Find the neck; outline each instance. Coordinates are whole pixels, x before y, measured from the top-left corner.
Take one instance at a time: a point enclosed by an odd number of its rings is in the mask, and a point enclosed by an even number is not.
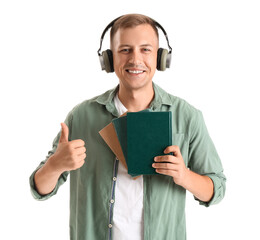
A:
[[[120,83],[119,89],[118,96],[123,105],[126,107],[129,112],[134,112],[141,111],[149,107],[150,104],[154,97],[154,91],[152,83],[150,85],[145,88],[139,89],[131,89],[131,90],[124,88],[125,87],[121,84]]]

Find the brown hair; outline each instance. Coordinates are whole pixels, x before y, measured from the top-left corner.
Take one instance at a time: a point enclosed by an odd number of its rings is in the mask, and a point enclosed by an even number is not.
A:
[[[123,29],[128,28],[135,27],[142,24],[147,24],[151,25],[155,32],[158,38],[159,36],[157,26],[155,21],[149,17],[141,14],[129,14],[121,16],[118,20],[116,20],[111,29],[110,34],[110,43],[112,43],[113,38],[116,32],[121,28]]]

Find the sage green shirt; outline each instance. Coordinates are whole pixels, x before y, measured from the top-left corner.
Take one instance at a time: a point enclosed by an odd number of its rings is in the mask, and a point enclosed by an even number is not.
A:
[[[70,240],[103,240],[112,239],[113,229],[113,206],[115,199],[115,189],[118,161],[113,153],[101,137],[98,132],[115,118],[119,116],[114,104],[113,99],[119,86],[101,95],[86,101],[76,106],[68,115],[65,121],[69,128],[69,140],[80,139],[85,141],[87,152],[85,163],[82,168],[69,172],[65,172],[61,175],[55,188],[50,194],[42,196],[37,191],[34,184],[34,174],[56,150],[60,136],[60,132],[54,140],[53,147],[48,156],[33,173],[30,178],[30,185],[33,196],[39,200],[45,200],[57,193],[59,187],[66,181],[68,174],[70,174]],[[154,83],[155,96],[150,106],[151,111],[172,111],[172,128],[173,144],[179,146],[186,166],[195,172],[210,177],[214,184],[214,195],[210,202],[200,202],[200,204],[207,206],[218,203],[225,195],[225,179],[221,162],[206,128],[201,112],[193,107],[183,100],[167,93]],[[186,240],[185,206],[186,190],[175,184],[172,177],[163,175],[145,175],[143,179],[144,229],[144,240]]]

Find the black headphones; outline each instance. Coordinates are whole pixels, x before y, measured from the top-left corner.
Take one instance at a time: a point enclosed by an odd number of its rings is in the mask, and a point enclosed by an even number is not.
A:
[[[111,28],[116,21],[123,16],[120,16],[107,25],[107,26],[104,30],[101,36],[100,43],[100,47],[97,52],[98,54],[101,66],[101,69],[106,71],[107,73],[112,72],[114,72],[113,59],[113,55],[112,50],[108,49],[102,52],[102,54],[100,53],[102,46],[103,39],[105,35],[109,28]],[[166,68],[169,68],[171,63],[171,55],[172,49],[169,43],[168,37],[166,32],[162,26],[157,22],[152,19],[157,27],[161,29],[165,36],[169,50],[169,53],[167,49],[159,48],[157,54],[157,70],[162,71],[166,70]]]

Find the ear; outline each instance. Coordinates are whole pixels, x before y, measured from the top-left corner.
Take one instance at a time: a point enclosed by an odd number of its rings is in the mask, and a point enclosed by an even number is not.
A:
[[[109,49],[105,51],[103,51],[101,56],[99,56],[100,60],[100,62],[102,70],[105,70],[107,73],[114,72],[113,59],[113,54],[111,50]]]
[[[157,70],[161,71],[165,71],[167,66],[168,51],[167,49],[159,48],[157,54]]]

